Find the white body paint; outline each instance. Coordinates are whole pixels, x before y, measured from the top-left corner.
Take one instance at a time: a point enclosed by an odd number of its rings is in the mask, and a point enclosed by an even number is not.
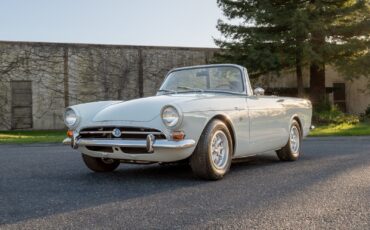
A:
[[[195,140],[195,145],[184,148],[155,148],[153,153],[129,154],[116,149],[111,153],[88,150],[85,146],[79,146],[78,150],[85,154],[96,157],[101,157],[125,160],[159,162],[171,162],[188,158],[193,152],[204,129],[209,122],[216,117],[221,118],[229,123],[234,141],[234,158],[244,157],[267,151],[280,149],[288,143],[289,131],[292,120],[297,119],[301,125],[303,137],[308,134],[311,124],[312,109],[311,102],[305,99],[271,96],[259,96],[253,95],[246,69],[240,66],[232,65],[242,69],[246,85],[244,94],[231,94],[203,92],[161,95],[127,101],[113,101],[99,102],[76,105],[71,107],[78,112],[81,119],[74,131],[76,137],[82,129],[93,127],[139,127],[156,129],[162,132],[170,143],[177,143],[171,140],[171,130],[166,127],[162,121],[160,113],[162,108],[167,105],[171,105],[178,109],[182,115],[181,125],[177,127],[175,131],[184,131],[186,140]],[[71,141],[66,139],[65,144]]]

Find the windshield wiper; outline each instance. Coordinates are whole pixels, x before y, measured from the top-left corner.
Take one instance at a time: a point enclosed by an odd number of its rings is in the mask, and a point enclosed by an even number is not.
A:
[[[177,93],[177,91],[168,89],[159,89],[158,92],[172,93]]]
[[[192,92],[192,91],[199,92],[204,92],[204,90],[199,88],[194,88],[183,86],[178,86],[177,89],[183,89],[188,90]]]
[[[204,90],[204,92],[217,93],[223,93],[228,94],[239,95],[243,93],[238,92],[229,91],[217,90],[213,90],[209,89],[211,90]]]

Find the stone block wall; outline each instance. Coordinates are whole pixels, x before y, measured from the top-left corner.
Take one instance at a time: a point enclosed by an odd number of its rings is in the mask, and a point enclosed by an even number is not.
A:
[[[32,82],[32,111],[33,129],[64,129],[63,113],[65,106],[88,102],[106,100],[129,100],[135,98],[154,95],[162,82],[167,72],[172,68],[193,65],[207,64],[217,49],[201,48],[159,47],[79,44],[41,43],[27,42],[0,42],[0,130],[12,129],[12,99],[11,82],[24,80]]]

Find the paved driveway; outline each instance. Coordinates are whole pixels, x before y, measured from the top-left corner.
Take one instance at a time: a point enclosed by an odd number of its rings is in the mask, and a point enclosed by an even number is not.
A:
[[[100,174],[92,173],[84,166],[79,154],[68,147],[57,145],[34,145],[14,146],[0,145],[0,229],[24,228],[35,229],[93,228],[97,229],[108,228],[141,229],[155,228],[162,229],[187,228],[191,229],[224,227],[241,229],[260,228],[288,228],[292,229],[307,228],[370,229],[370,137],[365,138],[337,138],[309,139],[304,142],[304,154],[299,161],[291,163],[280,163],[273,153],[267,153],[232,165],[231,171],[224,180],[213,182],[194,179],[189,167],[182,167],[151,165],[143,166],[123,164],[114,173]]]

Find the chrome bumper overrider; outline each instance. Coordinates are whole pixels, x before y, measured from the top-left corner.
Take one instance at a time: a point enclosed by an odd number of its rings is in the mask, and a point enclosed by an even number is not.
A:
[[[72,138],[66,138],[63,142],[63,144],[70,145],[75,149],[81,146],[87,146],[110,147],[123,147],[142,148],[146,148],[150,153],[156,148],[168,148],[172,149],[185,148],[193,147],[195,145],[195,141],[191,139],[187,139],[179,141],[159,140],[155,140],[151,138],[147,138],[146,140],[117,140],[111,139],[107,140],[95,139],[78,139],[78,138],[73,141]]]

